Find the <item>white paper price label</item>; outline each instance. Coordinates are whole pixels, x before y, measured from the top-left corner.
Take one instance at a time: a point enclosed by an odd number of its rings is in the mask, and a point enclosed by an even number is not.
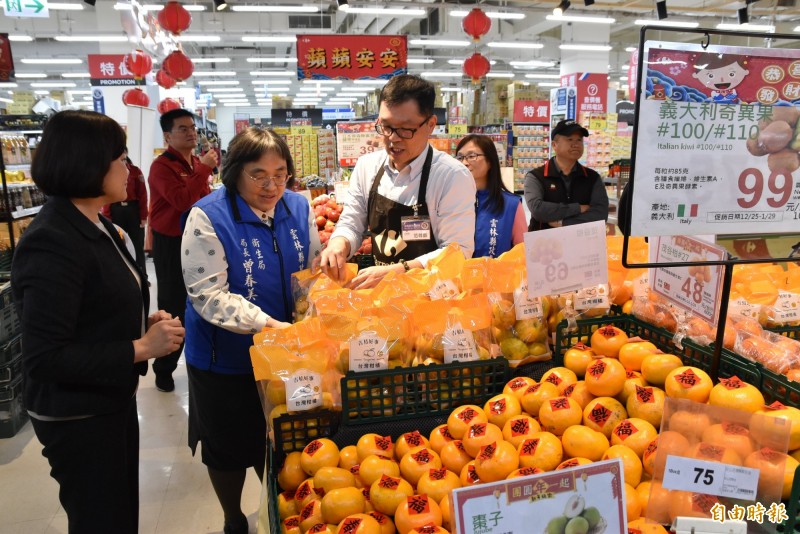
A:
[[[609,303],[608,290],[606,284],[601,284],[597,286],[585,288],[578,290],[574,300],[574,307],[576,311],[581,311],[596,308],[609,308]]]
[[[567,292],[608,282],[606,253],[605,224],[602,220],[594,222],[526,233],[524,237],[528,280],[528,296],[534,297]]]
[[[343,205],[347,203],[349,198],[349,181],[339,181],[334,183],[334,193],[336,200],[338,204]]]
[[[350,350],[349,367],[351,371],[360,372],[388,369],[388,356],[387,341],[379,336],[373,331],[365,331],[358,336],[350,340]]]
[[[322,378],[320,374],[306,369],[300,369],[290,375],[286,385],[286,402],[288,411],[303,411],[312,409],[322,405]]]
[[[515,315],[517,320],[537,318],[543,316],[543,308],[540,297],[530,298],[528,295],[528,288],[527,281],[524,281],[519,287],[514,290],[514,295]]]
[[[722,282],[722,266],[698,266],[688,267],[677,265],[673,267],[653,269],[649,269],[650,286],[651,290],[683,309],[713,324],[717,324],[719,298]],[[650,242],[650,261],[661,263],[679,263],[723,260],[726,256],[726,250],[698,239],[686,236],[654,237]]]
[[[759,470],[732,465],[672,455],[668,455],[666,461],[662,484],[665,489],[684,490],[704,494],[754,501],[757,497]]]
[[[800,318],[800,295],[786,291],[780,291],[775,306],[775,313],[774,320],[779,323],[786,323],[796,321]]]
[[[447,363],[471,361],[475,361],[480,359],[473,333],[472,331],[464,329],[459,322],[447,329],[443,337],[444,353],[444,362]]]
[[[455,282],[449,279],[440,279],[434,283],[428,294],[431,300],[447,300],[455,298],[458,294],[458,288],[455,283]]]
[[[633,296],[636,297],[646,298],[649,294],[649,277],[647,273],[644,273],[633,281]]]
[[[757,319],[759,314],[759,306],[753,305],[743,298],[740,297],[730,302],[728,310],[731,315],[753,319]]]

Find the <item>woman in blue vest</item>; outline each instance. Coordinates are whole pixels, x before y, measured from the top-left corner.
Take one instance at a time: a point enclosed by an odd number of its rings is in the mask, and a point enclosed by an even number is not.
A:
[[[527,228],[521,199],[507,190],[501,179],[499,158],[493,141],[488,136],[471,134],[461,139],[457,147],[456,159],[464,164],[471,172],[475,180],[477,190],[476,211],[475,248],[473,257],[496,257],[509,250],[515,245],[523,241],[523,236]]]
[[[314,218],[307,199],[288,190],[294,181],[294,166],[288,146],[282,138],[270,130],[250,128],[235,136],[230,142],[222,176],[224,186],[196,203],[186,217],[182,243],[182,268],[188,295],[185,355],[189,380],[189,445],[194,453],[198,441],[202,443],[202,458],[225,515],[224,534],[247,533],[248,524],[240,503],[247,468],[252,466],[262,480],[265,463],[266,425],[249,354],[254,334],[265,327],[284,328],[292,318],[290,275],[309,266],[320,249]]]

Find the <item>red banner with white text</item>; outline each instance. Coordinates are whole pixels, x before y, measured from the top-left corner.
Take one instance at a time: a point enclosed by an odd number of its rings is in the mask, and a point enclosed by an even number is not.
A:
[[[380,36],[312,35],[297,35],[298,79],[386,79],[407,72],[407,37],[402,35]]]

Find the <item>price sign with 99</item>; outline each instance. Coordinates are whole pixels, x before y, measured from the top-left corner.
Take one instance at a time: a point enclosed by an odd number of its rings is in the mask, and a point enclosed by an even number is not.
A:
[[[791,173],[781,169],[773,170],[766,178],[762,171],[756,168],[747,168],[742,171],[738,178],[738,188],[741,195],[736,200],[740,208],[749,209],[754,207],[764,198],[769,208],[783,208],[790,200],[794,185],[794,180]],[[797,218],[797,212],[794,217]]]
[[[562,281],[566,279],[569,273],[569,269],[566,263],[562,262],[552,263],[545,267],[545,278],[547,282],[552,283],[556,281]]]

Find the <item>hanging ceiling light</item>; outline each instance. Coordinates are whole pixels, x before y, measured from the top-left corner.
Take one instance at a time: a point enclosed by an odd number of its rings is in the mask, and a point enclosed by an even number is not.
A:
[[[227,0],[214,0],[214,4],[216,9],[216,11],[222,11],[226,9],[227,9],[228,5],[226,1]]]
[[[661,0],[656,2],[656,6],[657,16],[658,20],[665,20],[668,16],[667,9],[666,0]]]
[[[584,0],[584,3],[586,7],[593,5],[595,3],[594,0]]]
[[[561,1],[557,7],[553,9],[553,15],[560,16],[569,8],[571,4],[569,0],[561,0]]]
[[[339,10],[345,10],[349,8],[348,0],[337,0]]]

